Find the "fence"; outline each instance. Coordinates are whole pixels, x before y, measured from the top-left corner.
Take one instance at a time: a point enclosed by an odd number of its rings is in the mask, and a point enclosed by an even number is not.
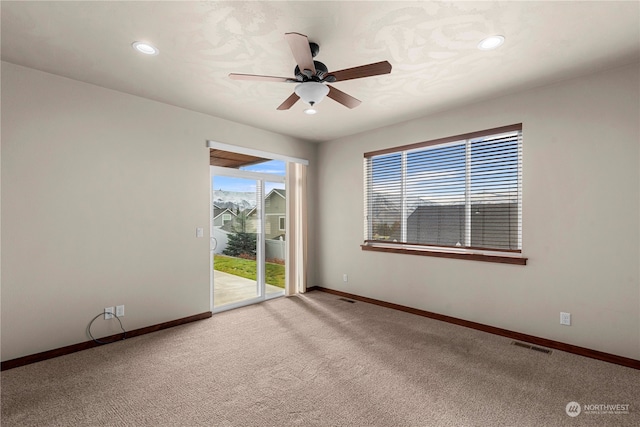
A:
[[[278,259],[285,260],[285,251],[286,249],[284,240],[279,240],[267,239],[265,242],[265,259]]]

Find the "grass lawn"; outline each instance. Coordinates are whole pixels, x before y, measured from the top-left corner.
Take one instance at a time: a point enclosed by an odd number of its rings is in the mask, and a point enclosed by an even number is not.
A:
[[[214,269],[220,271],[246,278],[252,280],[256,280],[256,261],[215,254],[214,257]],[[285,288],[285,266],[280,264],[266,263],[266,274],[265,283],[282,288]]]

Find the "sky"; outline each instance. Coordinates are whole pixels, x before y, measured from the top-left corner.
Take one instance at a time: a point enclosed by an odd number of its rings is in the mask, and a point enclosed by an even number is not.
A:
[[[256,192],[256,180],[221,176],[215,176],[212,180],[212,188],[215,190],[221,190],[239,192]],[[285,162],[278,160],[272,160],[262,163],[239,168],[244,170],[281,176],[285,176]],[[276,183],[265,181],[265,189],[266,195],[274,188],[284,189],[284,183]]]

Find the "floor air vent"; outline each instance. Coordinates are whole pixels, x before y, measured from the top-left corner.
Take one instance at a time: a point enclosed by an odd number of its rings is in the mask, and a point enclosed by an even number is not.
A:
[[[352,304],[356,302],[356,301],[345,298],[337,298],[340,300],[345,302],[352,303]]]
[[[552,352],[551,350],[544,348],[535,346],[520,342],[514,341],[510,344],[520,347],[525,348],[543,353],[547,354],[551,354]]]
[[[549,349],[535,346],[531,346],[531,350],[532,350],[540,352],[547,354],[551,354],[552,351]]]

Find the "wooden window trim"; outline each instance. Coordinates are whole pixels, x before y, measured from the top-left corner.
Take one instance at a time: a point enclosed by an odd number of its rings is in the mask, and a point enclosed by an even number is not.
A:
[[[361,245],[362,251],[376,251],[381,252],[414,255],[427,256],[443,258],[459,259],[517,265],[526,265],[528,258],[519,256],[511,256],[494,254],[467,252],[459,252],[447,251],[443,246],[443,250],[439,250],[429,249],[425,247],[407,247],[387,245],[385,244],[378,245],[370,243]]]
[[[463,134],[459,135],[421,142],[390,148],[363,153],[365,158],[386,154],[394,153],[398,152],[447,143],[479,138],[486,136],[516,131],[522,131],[522,123],[490,129]]]

